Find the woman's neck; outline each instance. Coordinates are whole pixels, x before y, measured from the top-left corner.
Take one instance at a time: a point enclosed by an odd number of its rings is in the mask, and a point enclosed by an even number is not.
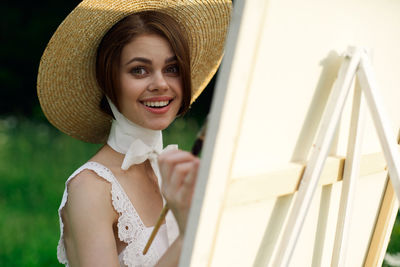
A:
[[[108,99],[109,104],[114,115],[115,120],[113,120],[108,139],[107,144],[116,151],[123,154],[127,153],[132,143],[139,140],[149,147],[156,150],[162,150],[162,134],[160,130],[156,130],[148,129],[134,123],[128,119],[121,113],[118,110],[114,105],[110,99]]]
[[[131,145],[134,141],[139,140],[149,147],[156,149],[162,149],[162,132],[159,130],[152,130],[144,128],[135,124],[126,119],[122,121],[120,120],[113,120],[107,144],[116,151],[123,154],[127,153]]]

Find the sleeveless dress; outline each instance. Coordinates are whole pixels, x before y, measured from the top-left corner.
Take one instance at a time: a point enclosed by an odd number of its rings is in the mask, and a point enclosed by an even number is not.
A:
[[[117,227],[118,227],[118,235],[119,239],[127,244],[127,245],[118,256],[120,265],[124,267],[143,267],[154,266],[166,250],[171,242],[171,236],[168,237],[166,224],[162,225],[146,255],[141,254],[144,248],[153,228],[145,226],[127,195],[118,181],[110,170],[102,164],[95,162],[87,162],[73,173],[67,180],[61,204],[59,208],[60,232],[60,238],[57,249],[57,256],[60,263],[69,266],[64,243],[63,230],[64,225],[61,216],[61,211],[65,205],[68,197],[67,186],[70,181],[79,173],[86,169],[94,171],[100,177],[104,179],[111,184],[112,205],[119,215]]]

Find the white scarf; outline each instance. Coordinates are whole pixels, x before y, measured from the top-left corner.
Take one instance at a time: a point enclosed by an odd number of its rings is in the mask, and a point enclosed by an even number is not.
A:
[[[107,143],[111,148],[120,153],[125,154],[121,169],[128,170],[131,165],[142,163],[148,159],[154,172],[157,177],[159,187],[161,192],[161,186],[162,182],[157,159],[160,154],[164,151],[178,149],[178,145],[169,145],[163,150],[162,134],[161,130],[153,130],[144,128],[130,121],[122,114],[121,114],[108,97],[107,99],[113,113],[115,120],[113,120]],[[174,217],[170,211],[166,218],[169,242],[174,241],[179,231]],[[165,200],[163,197],[163,201],[165,205]]]

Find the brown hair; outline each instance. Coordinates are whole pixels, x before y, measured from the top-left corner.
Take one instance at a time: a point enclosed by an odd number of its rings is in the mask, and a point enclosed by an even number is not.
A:
[[[104,95],[100,103],[100,109],[104,112],[112,116],[111,110],[106,99],[106,96],[110,98],[119,110],[117,95],[119,84],[119,71],[120,58],[123,47],[131,41],[135,37],[142,34],[158,34],[168,40],[176,56],[183,84],[183,95],[181,107],[177,114],[183,114],[189,109],[191,98],[191,87],[190,54],[188,43],[184,32],[176,21],[167,14],[155,11],[143,11],[128,16],[117,23],[105,34],[97,50],[96,71],[96,75],[97,81]]]

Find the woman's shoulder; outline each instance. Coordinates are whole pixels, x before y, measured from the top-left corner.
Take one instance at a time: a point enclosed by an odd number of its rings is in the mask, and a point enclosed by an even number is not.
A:
[[[111,189],[111,184],[92,169],[86,168],[83,169],[73,177],[72,176],[67,185],[68,195],[68,200],[75,198],[81,199],[83,200],[87,198],[94,199],[105,199],[109,193]]]
[[[110,182],[104,179],[91,169],[83,169],[71,179],[67,185],[68,199],[65,209],[66,214],[78,216],[82,216],[90,214],[92,216],[100,217],[104,219],[107,218],[114,219],[116,215],[111,203],[112,201],[110,191],[111,193],[111,186]]]
[[[66,206],[66,213],[79,213],[90,212],[90,214],[101,213],[96,216],[102,216],[107,215],[115,218],[116,214],[112,204],[112,192],[113,184],[116,183],[115,178],[107,162],[113,162],[113,155],[110,155],[107,150],[103,146],[93,157],[74,172],[67,181],[66,186],[67,195]],[[107,214],[101,214],[105,212]]]
[[[68,179],[66,184],[68,193],[68,202],[73,203],[77,202],[79,203],[91,201],[93,203],[94,200],[99,203],[109,201],[111,200],[110,192],[112,187],[113,176],[108,167],[103,164],[103,161],[97,160],[106,157],[103,146],[91,159],[76,170]]]
[[[78,248],[77,243],[81,244],[80,248],[82,253],[82,246],[84,251],[89,251],[97,247],[102,245],[95,241],[99,239],[104,240],[113,240],[113,232],[112,227],[117,220],[118,216],[112,207],[110,193],[111,185],[108,181],[104,179],[91,169],[86,168],[85,164],[75,172],[74,176],[71,176],[67,183],[67,187],[64,196],[60,209],[61,237],[59,245],[61,248],[67,249],[70,254],[68,256],[70,263],[76,262]]]
[[[111,187],[110,183],[96,171],[96,168],[90,168],[89,165],[95,166],[98,164],[92,164],[89,162],[82,166],[79,171],[74,176],[70,178],[67,185],[69,194],[70,197],[71,193],[76,193],[80,192],[85,193],[95,192],[100,190],[101,191],[108,189]]]

